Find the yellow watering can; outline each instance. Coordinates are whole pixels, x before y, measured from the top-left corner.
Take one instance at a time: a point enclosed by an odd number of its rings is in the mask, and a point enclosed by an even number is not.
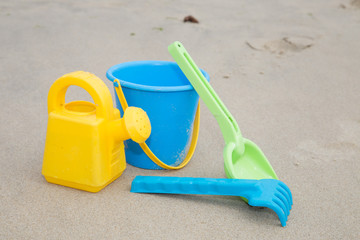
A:
[[[48,123],[42,172],[48,182],[92,192],[97,192],[119,177],[125,169],[126,165],[123,140],[130,139],[138,143],[144,143],[151,133],[151,126],[147,114],[142,109],[134,107],[127,108],[122,119],[118,109],[114,108],[110,92],[103,81],[91,73],[79,71],[64,75],[53,83],[48,94]],[[70,85],[79,86],[87,91],[93,99],[95,104],[85,101],[75,101],[65,104],[65,94]]]

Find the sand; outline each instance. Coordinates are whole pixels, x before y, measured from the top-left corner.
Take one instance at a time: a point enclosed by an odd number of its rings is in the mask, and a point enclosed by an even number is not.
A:
[[[0,6],[0,123],[0,239],[9,239],[359,239],[360,212],[359,208],[360,192],[360,16],[359,1],[336,0],[322,1],[177,1],[154,1],[1,1]],[[251,208],[236,197],[148,195],[129,193],[131,180],[137,175],[152,175],[224,178],[222,152],[224,143],[218,124],[203,103],[199,141],[194,157],[188,166],[178,171],[148,171],[129,166],[122,176],[99,193],[93,194],[47,183],[41,174],[47,122],[47,93],[52,83],[62,75],[78,70],[90,71],[103,79],[112,92],[111,84],[105,77],[106,70],[111,66],[122,62],[140,60],[172,60],[167,48],[175,39],[182,42],[199,66],[209,73],[212,85],[236,119],[244,135],[258,144],[265,153],[278,175],[293,191],[294,205],[285,228],[281,227],[276,215],[272,210]],[[78,99],[89,99],[86,93],[72,87],[67,94],[67,101]],[[183,18],[191,13],[200,23],[182,23]]]

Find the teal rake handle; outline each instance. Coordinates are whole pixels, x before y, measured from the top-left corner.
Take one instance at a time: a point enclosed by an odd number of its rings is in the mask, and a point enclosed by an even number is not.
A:
[[[182,194],[216,195],[223,195],[236,196],[249,197],[250,192],[252,192],[252,189],[258,181],[256,180],[223,179],[211,178],[203,178],[181,177],[169,177],[147,176],[136,176],[132,183],[131,192],[152,193]]]

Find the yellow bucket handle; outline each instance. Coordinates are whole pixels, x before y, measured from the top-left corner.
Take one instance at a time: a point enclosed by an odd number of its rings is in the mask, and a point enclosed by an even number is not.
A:
[[[171,166],[166,164],[156,157],[156,156],[150,149],[145,142],[143,143],[139,143],[140,146],[147,156],[156,164],[161,167],[165,169],[171,170],[175,170],[180,169],[187,165],[193,155],[193,154],[195,150],[198,138],[199,133],[200,115],[200,103],[199,101],[195,117],[194,122],[192,137],[192,138],[189,150],[185,158],[181,164],[177,166]],[[124,112],[128,106],[127,102],[123,93],[120,83],[118,79],[115,79],[114,82],[115,90],[118,97]]]

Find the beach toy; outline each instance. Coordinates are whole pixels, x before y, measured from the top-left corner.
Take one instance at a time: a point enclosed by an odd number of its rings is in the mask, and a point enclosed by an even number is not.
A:
[[[199,95],[216,119],[219,125],[226,143],[223,154],[225,171],[228,178],[247,179],[278,179],[278,178],[272,167],[259,147],[251,141],[242,137],[240,130],[234,118],[222,102],[206,79],[196,65],[186,50],[180,42],[175,42],[168,47],[169,52],[180,67]]]
[[[92,192],[97,192],[120,176],[126,167],[123,140],[130,139],[139,143],[143,142],[149,137],[151,130],[150,122],[145,112],[141,108],[128,107],[121,119],[119,110],[113,107],[112,98],[109,90],[101,79],[90,73],[79,71],[64,75],[53,83],[48,94],[48,123],[44,155],[42,173],[48,182]],[[65,103],[65,94],[70,85],[79,86],[87,91],[93,99],[95,104],[85,101],[76,101]]]
[[[107,78],[114,82],[115,91],[117,91],[116,99],[117,107],[122,114],[123,110],[127,105],[122,107],[120,100],[122,98],[119,94],[124,94],[129,105],[139,107],[145,110],[148,115],[151,122],[152,132],[148,140],[144,143],[140,145],[130,140],[125,141],[125,150],[127,163],[137,167],[148,169],[179,169],[185,166],[189,161],[194,152],[198,138],[200,111],[199,106],[199,97],[177,64],[173,62],[159,61],[138,61],[124,63],[111,67],[107,72]],[[202,71],[205,76],[208,81],[208,76],[206,72]],[[114,80],[119,80],[119,84]]]
[[[205,178],[175,177],[138,176],[136,176],[132,183],[131,192],[140,193],[192,194],[213,195],[219,195],[240,196],[249,200],[249,205],[259,207],[266,207],[272,209],[278,216],[282,226],[286,226],[286,222],[292,205],[293,204],[291,191],[283,182],[273,179],[252,180],[238,179],[227,179]]]

